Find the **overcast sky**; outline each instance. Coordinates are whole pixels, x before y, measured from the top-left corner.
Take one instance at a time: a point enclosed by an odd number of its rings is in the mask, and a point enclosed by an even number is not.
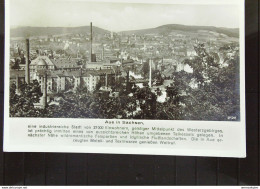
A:
[[[63,26],[67,27],[82,26],[86,26],[92,21],[94,26],[100,27],[112,31],[121,31],[151,28],[167,24],[177,24],[190,25],[211,26],[237,28],[239,27],[239,11],[238,6],[230,5],[172,5],[161,4],[119,3],[85,2],[74,0],[73,2],[69,1],[45,0],[10,0],[10,26],[27,26],[58,27]]]

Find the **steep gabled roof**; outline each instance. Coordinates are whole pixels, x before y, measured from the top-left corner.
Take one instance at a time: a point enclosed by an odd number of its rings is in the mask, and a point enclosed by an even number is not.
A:
[[[53,62],[51,61],[49,57],[45,56],[38,56],[37,58],[31,61],[30,65],[39,65],[39,63],[43,64],[43,60],[45,62],[47,66],[55,66]]]

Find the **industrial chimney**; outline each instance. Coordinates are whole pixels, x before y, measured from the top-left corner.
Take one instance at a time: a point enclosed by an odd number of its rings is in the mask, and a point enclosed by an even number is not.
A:
[[[149,64],[149,85],[150,89],[152,86],[152,61],[154,60],[150,59]]]
[[[30,77],[29,62],[29,53],[30,55],[29,49],[30,51],[29,44],[29,39],[26,39],[26,60],[25,75],[25,81],[28,85],[30,82]]]
[[[93,41],[92,32],[92,21],[90,24],[90,62],[93,62],[92,53],[92,39]]]
[[[42,93],[43,91],[42,102],[42,107],[45,109],[47,106],[47,73],[45,73],[43,77],[43,89]]]
[[[130,78],[130,70],[128,70],[130,69],[126,70],[126,75],[127,73],[126,80],[126,88],[128,92],[130,89],[129,76]]]
[[[108,86],[108,74],[106,72],[106,76],[105,85],[107,89]]]

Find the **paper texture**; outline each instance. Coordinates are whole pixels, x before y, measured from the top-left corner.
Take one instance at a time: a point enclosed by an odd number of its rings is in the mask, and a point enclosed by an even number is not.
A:
[[[234,157],[246,157],[245,122],[245,79],[244,24],[244,1],[198,1],[158,1],[120,1],[110,0],[104,1],[28,0],[6,1],[5,90],[4,151],[17,152],[61,152],[96,153],[141,154]]]

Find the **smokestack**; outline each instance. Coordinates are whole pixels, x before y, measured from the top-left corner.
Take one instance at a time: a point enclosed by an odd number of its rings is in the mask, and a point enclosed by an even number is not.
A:
[[[20,57],[21,53],[21,50],[19,46],[18,45],[17,51],[18,49],[18,54]]]
[[[47,73],[45,73],[43,77],[44,77],[43,82],[43,94],[42,99],[43,97],[42,101],[42,105],[44,109],[47,107]]]
[[[127,79],[126,83],[126,87],[127,91],[131,90],[128,88],[130,88],[129,81],[129,77],[130,75],[129,74],[130,70],[128,70],[126,71],[127,75],[126,79]]]
[[[80,78],[82,75],[82,68],[80,68]]]
[[[30,77],[29,62],[29,52],[30,54],[29,49],[30,49],[29,46],[29,39],[26,39],[26,60],[25,75],[25,81],[28,85],[30,82]]]
[[[90,62],[94,61],[92,59],[92,39],[93,41],[92,32],[92,21],[90,24]]]
[[[92,54],[92,62],[96,62],[96,54]]]
[[[108,86],[108,74],[106,72],[106,76],[105,85],[107,89]]]
[[[152,87],[152,59],[150,59],[149,64],[150,69],[149,74],[149,87]]]

